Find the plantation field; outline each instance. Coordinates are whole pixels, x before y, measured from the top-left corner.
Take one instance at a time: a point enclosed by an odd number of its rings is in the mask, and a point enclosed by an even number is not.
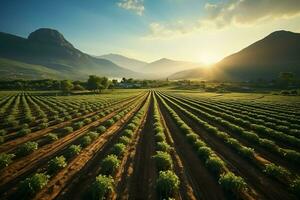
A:
[[[0,199],[60,199],[169,199],[202,199],[209,200],[232,199],[298,199],[300,194],[300,97],[274,95],[270,94],[232,93],[219,94],[182,90],[123,90],[119,89],[95,95],[80,95],[60,96],[55,93],[41,92],[0,92]]]

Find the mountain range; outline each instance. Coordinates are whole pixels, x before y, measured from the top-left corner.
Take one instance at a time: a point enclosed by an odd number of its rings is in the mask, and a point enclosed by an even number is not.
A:
[[[46,28],[41,28],[31,33],[28,38],[24,38],[10,34],[0,32],[0,79],[46,79],[44,78],[82,80],[87,78],[87,76],[93,74],[101,76],[116,77],[124,77],[158,79],[162,78],[177,79],[230,80],[252,80],[260,78],[267,79],[273,79],[277,77],[280,72],[293,72],[300,76],[300,34],[286,31],[277,31],[241,50],[225,58],[211,67],[206,67],[202,64],[182,61],[178,61],[165,58],[160,59],[153,62],[146,62],[116,54],[108,54],[100,56],[91,56],[75,48],[70,42],[66,40],[62,34],[55,30]]]
[[[170,79],[199,79],[232,80],[240,81],[260,79],[271,80],[277,78],[280,72],[292,72],[299,77],[300,75],[300,34],[287,31],[276,31],[236,53],[225,58],[211,67],[206,69],[200,68],[178,72],[170,76]]]

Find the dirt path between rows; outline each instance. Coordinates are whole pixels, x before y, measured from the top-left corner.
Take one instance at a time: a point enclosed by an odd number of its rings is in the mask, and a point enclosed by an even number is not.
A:
[[[159,98],[157,98],[159,103],[160,108],[163,115],[166,123],[169,128],[175,145],[175,149],[179,156],[182,160],[185,172],[191,181],[194,190],[196,195],[197,199],[218,200],[226,199],[224,192],[218,183],[217,179],[213,177],[211,173],[204,165],[197,156],[191,145],[189,145],[187,141],[178,128],[168,112],[161,102]]]
[[[129,185],[129,199],[144,199],[142,200],[151,199],[156,199],[155,183],[157,176],[156,170],[155,163],[152,157],[155,151],[154,144],[154,135],[153,122],[154,124],[153,115],[153,99],[151,99],[150,106],[147,117],[145,126],[144,127],[140,134],[141,134],[139,142],[136,149],[136,155],[134,159],[134,163],[133,170],[132,179]]]
[[[227,162],[227,163],[234,171],[238,171],[245,179],[247,183],[259,193],[261,199],[272,199],[276,200],[281,199],[295,199],[295,196],[288,191],[284,189],[283,185],[266,176],[262,171],[257,168],[252,166],[252,163],[247,161],[242,158],[222,141],[217,138],[213,135],[208,133],[199,126],[198,123],[188,117],[187,115],[172,104],[164,97],[164,98],[170,107],[175,110],[178,115],[209,145],[223,160]]]

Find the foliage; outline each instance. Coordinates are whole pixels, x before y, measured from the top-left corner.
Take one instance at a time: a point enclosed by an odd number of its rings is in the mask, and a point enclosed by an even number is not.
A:
[[[72,145],[67,149],[66,156],[68,159],[69,159],[79,154],[82,149],[80,145]]]
[[[81,143],[82,147],[87,147],[90,143],[91,145],[92,140],[90,136],[87,135],[81,138],[81,140],[80,145]]]
[[[154,161],[155,160],[158,171],[167,170],[172,169],[173,167],[173,163],[170,155],[166,152],[161,151],[157,151],[155,155],[153,157]]]
[[[160,142],[157,142],[156,145],[156,150],[159,151],[169,152],[171,148],[169,144],[164,141]]]
[[[30,141],[22,145],[17,148],[16,153],[17,156],[24,156],[29,154],[33,152],[33,151],[38,149],[38,143],[34,142],[30,142]]]
[[[96,130],[99,134],[100,132],[100,134],[105,132],[106,131],[106,127],[101,125],[102,126],[97,127]]]
[[[45,186],[47,185],[49,178],[49,176],[43,173],[36,173],[31,177],[27,178],[23,181],[20,184],[18,188],[19,191],[22,195],[27,196],[32,196],[40,190]]]
[[[265,167],[264,172],[269,175],[275,178],[282,179],[284,179],[290,175],[290,172],[283,168],[283,167],[275,165],[276,164],[271,163],[270,164],[266,164]]]
[[[112,175],[119,166],[120,165],[120,161],[119,161],[117,156],[112,154],[107,156],[106,156],[103,160],[101,164],[101,172],[104,174],[108,175]]]
[[[161,171],[159,172],[159,176],[157,180],[157,189],[158,193],[161,198],[168,198],[173,196],[176,191],[178,191],[180,183],[179,179],[175,173],[169,170],[165,171]]]
[[[92,184],[91,191],[92,200],[102,200],[106,199],[106,197],[107,193],[112,192],[114,189],[114,180],[111,176],[99,175],[98,177],[97,175],[95,182]]]
[[[247,185],[242,177],[237,176],[235,175],[231,172],[227,172],[227,173],[221,175],[218,182],[225,190],[232,191],[236,194],[238,194],[243,191],[247,189]]]
[[[121,143],[119,143],[115,144],[112,148],[111,153],[117,156],[121,156],[125,151],[126,147],[125,145]]]
[[[1,169],[9,165],[12,161],[12,160],[15,156],[16,155],[12,154],[1,153],[0,156],[0,169]]]
[[[52,174],[65,167],[66,167],[67,163],[66,164],[66,160],[64,156],[58,156],[60,157],[56,157],[50,160],[48,164],[48,169],[47,171],[51,174]]]
[[[58,138],[57,134],[53,133],[50,133],[46,135],[46,139],[51,142],[58,140]]]

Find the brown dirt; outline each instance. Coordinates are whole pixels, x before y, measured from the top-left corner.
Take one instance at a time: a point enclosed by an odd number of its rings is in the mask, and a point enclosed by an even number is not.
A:
[[[119,111],[115,111],[104,117],[69,134],[59,140],[54,142],[50,144],[45,145],[36,151],[20,160],[16,161],[7,167],[3,169],[0,175],[1,182],[0,185],[0,193],[3,193],[21,180],[26,176],[38,169],[42,165],[46,162],[52,157],[56,156],[66,148],[74,141],[82,135],[88,130],[93,127],[95,127],[102,123],[116,114]]]
[[[47,127],[47,128],[37,131],[31,133],[25,136],[6,142],[5,143],[0,145],[0,151],[1,153],[5,152],[6,153],[15,150],[18,146],[19,145],[28,141],[40,138],[53,130],[61,128],[77,120],[86,118],[94,115],[100,111],[104,110],[102,109],[99,110],[83,116],[78,117],[68,121],[62,122],[62,123]],[[109,107],[120,104],[125,104],[132,101],[131,97],[128,101],[128,99],[118,102],[114,103]]]
[[[157,175],[154,161],[152,157],[155,151],[154,145],[153,112],[153,99],[151,99],[150,106],[147,117],[145,126],[140,134],[140,138],[139,142],[137,146],[136,154],[134,159],[134,163],[132,177],[131,181],[129,185],[129,199],[156,199],[155,184],[156,179]]]
[[[175,144],[175,149],[179,156],[182,160],[184,168],[185,173],[190,181],[195,193],[197,199],[215,199],[217,200],[222,199],[226,199],[223,191],[217,182],[217,181],[200,160],[197,156],[195,152],[190,145],[189,145],[184,137],[179,130],[166,109],[161,103],[158,97],[158,103],[159,101],[161,111],[163,115],[167,125],[168,126]]]
[[[262,171],[257,168],[252,166],[252,163],[242,158],[235,152],[224,143],[213,135],[208,133],[204,130],[200,128],[200,127],[195,121],[190,119],[188,116],[173,105],[167,101],[166,101],[189,126],[211,147],[223,160],[227,162],[228,166],[233,170],[239,172],[244,178],[250,187],[255,189],[258,194],[260,199],[296,199],[290,192],[285,189],[283,185],[266,176]]]
[[[67,186],[69,182],[71,177],[75,177],[80,171],[88,162],[92,162],[92,159],[103,146],[109,144],[108,142],[115,132],[121,129],[124,125],[134,114],[139,107],[138,105],[136,108],[127,114],[120,120],[112,126],[93,143],[89,147],[85,149],[75,158],[69,163],[67,167],[57,173],[50,181],[45,188],[40,191],[33,199],[40,199],[38,200],[47,199],[47,200],[56,198],[59,193]]]

